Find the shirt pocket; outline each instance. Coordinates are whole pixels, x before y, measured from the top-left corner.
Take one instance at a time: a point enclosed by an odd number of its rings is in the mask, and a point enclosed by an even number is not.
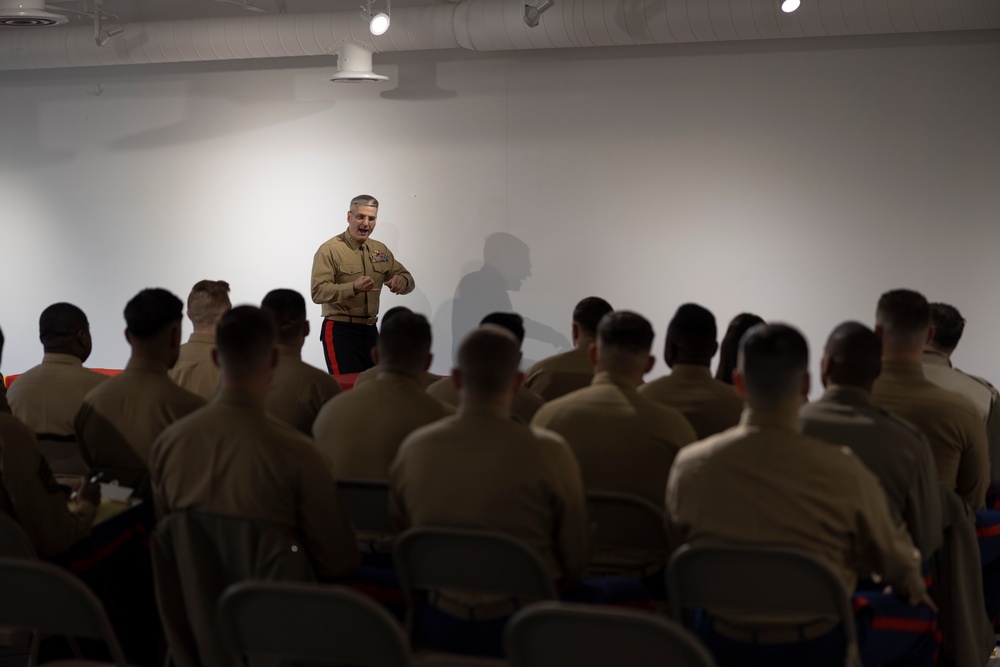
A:
[[[338,270],[341,275],[348,278],[355,279],[363,274],[363,269],[361,261],[356,258],[351,258],[346,260],[342,259],[338,262]],[[342,280],[338,282],[346,282]]]
[[[373,262],[372,265],[374,271],[383,277],[383,279],[387,279],[392,267],[393,263],[392,261],[385,261],[381,262]]]

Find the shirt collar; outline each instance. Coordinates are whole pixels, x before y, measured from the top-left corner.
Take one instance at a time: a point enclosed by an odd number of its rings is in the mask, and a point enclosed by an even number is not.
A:
[[[149,359],[133,358],[129,360],[125,370],[132,371],[158,374],[159,375],[166,375],[168,370],[166,365],[161,362]]]
[[[707,366],[692,364],[675,364],[671,369],[671,377],[676,377],[680,379],[689,379],[712,380],[711,369]]]
[[[489,417],[502,419],[506,420],[510,420],[510,413],[502,407],[491,403],[475,402],[466,401],[463,397],[460,402],[457,413],[460,417]]]
[[[409,383],[419,387],[421,380],[415,377],[406,374],[383,370],[377,371],[375,380],[384,383],[397,383],[395,384]]]
[[[801,432],[797,411],[764,410],[745,407],[740,420],[741,426],[768,429],[776,429]]]
[[[355,239],[350,233],[349,229],[342,234],[342,237],[349,247],[355,250],[363,249],[366,242],[360,242]]]
[[[952,368],[952,364],[948,356],[935,350],[925,350],[922,359],[924,365],[936,366]]]
[[[55,353],[45,353],[43,356],[43,363],[68,365],[82,367],[82,362],[78,357],[69,354]]]
[[[593,385],[602,385],[611,384],[626,390],[636,391],[636,387],[634,383],[622,376],[606,371],[596,372],[591,383]]]
[[[209,333],[192,333],[189,338],[188,342],[215,344],[216,340],[215,334]]]
[[[277,346],[280,356],[294,359],[301,360],[301,349],[290,346],[279,344]]]
[[[894,377],[904,379],[924,378],[923,368],[921,364],[915,362],[896,360],[883,360],[881,377],[893,376]]]
[[[831,385],[825,391],[820,400],[826,402],[832,402],[840,404],[859,407],[872,405],[871,394],[866,390],[856,387],[837,385]]]
[[[216,395],[213,402],[220,404],[252,408],[264,411],[264,398],[247,392],[230,389],[220,389]]]

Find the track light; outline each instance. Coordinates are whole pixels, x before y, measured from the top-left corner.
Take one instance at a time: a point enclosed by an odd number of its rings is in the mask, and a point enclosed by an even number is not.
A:
[[[539,25],[540,16],[554,4],[554,0],[543,0],[536,6],[524,4],[524,21],[526,25],[533,28]]]
[[[790,13],[793,12],[799,8],[801,3],[800,0],[782,0],[781,5],[781,10],[786,13]]]
[[[388,29],[390,25],[390,0],[386,0],[386,7],[384,12],[373,13],[373,8],[374,0],[366,0],[366,4],[361,6],[361,10],[362,18],[368,22],[370,33],[377,36],[384,34]]]

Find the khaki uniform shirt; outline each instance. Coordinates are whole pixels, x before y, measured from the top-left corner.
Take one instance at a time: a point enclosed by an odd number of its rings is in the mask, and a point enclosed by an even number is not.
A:
[[[453,416],[416,430],[403,443],[390,471],[390,511],[397,529],[428,525],[462,527],[496,531],[517,539],[538,553],[554,578],[572,580],[582,574],[587,564],[589,529],[579,468],[565,441],[555,433],[513,422],[505,413],[489,406],[467,403]]]
[[[359,557],[352,529],[339,503],[336,488],[326,463],[307,437],[267,413],[260,399],[241,393],[223,390],[209,406],[168,427],[153,444],[150,471],[157,510],[162,513],[189,511],[247,518],[270,524],[300,537],[320,576],[331,578],[344,575],[357,564]]]
[[[532,424],[554,431],[566,439],[579,462],[585,486],[588,491],[607,491],[634,494],[662,507],[669,469],[678,451],[696,439],[695,432],[685,418],[677,411],[657,404],[639,395],[635,386],[612,374],[601,372],[595,376],[590,386],[547,403],[535,415]]]
[[[355,380],[354,388],[367,383],[376,379],[380,372],[380,367],[376,365],[359,373]],[[421,375],[420,383],[421,388],[425,390],[432,384],[442,378],[442,376],[425,371]]]
[[[306,435],[311,435],[313,423],[322,406],[333,397],[341,393],[341,388],[337,380],[327,373],[301,361],[301,350],[279,344],[279,360],[265,402],[265,406],[268,412]]]
[[[74,435],[74,420],[86,394],[108,377],[83,368],[81,359],[69,354],[46,353],[41,364],[22,374],[12,385],[8,396],[13,414],[36,434],[67,436]]]
[[[533,391],[522,386],[515,394],[511,408],[511,417],[516,423],[529,424],[536,413],[545,403],[544,399]],[[444,377],[427,387],[427,393],[438,400],[457,409],[460,401],[459,393],[450,377]]]
[[[942,389],[925,378],[920,364],[895,361],[884,361],[881,374],[875,383],[872,394],[874,404],[892,412],[920,428],[926,436],[933,452],[940,482],[947,488],[954,491],[974,509],[981,509],[984,505],[989,479],[989,462],[986,429],[973,404],[958,394]]]
[[[408,284],[402,293],[406,294],[413,291],[415,284],[412,276],[383,243],[370,239],[361,244],[347,231],[324,242],[314,255],[311,280],[311,296],[314,303],[322,304],[323,317],[335,316],[374,317],[378,314],[380,290],[385,282],[398,275],[404,276]],[[376,291],[354,294],[353,281],[363,276],[373,277]]]
[[[316,445],[329,458],[334,479],[365,479],[388,480],[390,466],[403,440],[416,429],[453,414],[455,410],[428,395],[414,378],[401,374],[381,372],[376,379],[339,396],[324,405],[316,419],[312,431]]]
[[[657,403],[676,409],[687,418],[696,432],[698,439],[703,439],[732,427],[738,423],[743,409],[743,400],[731,386],[714,379],[709,368],[695,365],[675,364],[670,375],[659,378],[643,385],[638,390],[640,395]]]
[[[667,486],[668,520],[685,541],[721,540],[739,543],[788,545],[814,553],[838,571],[848,592],[855,589],[858,576],[877,572],[902,597],[915,604],[924,593],[919,554],[903,527],[892,519],[885,494],[874,475],[845,447],[834,447],[801,434],[794,415],[775,415],[746,410],[738,426],[681,450],[674,463]]]
[[[76,418],[75,427],[82,454],[93,469],[107,472],[106,481],[118,480],[122,485],[132,487],[141,495],[147,495],[149,454],[153,442],[168,425],[205,405],[204,399],[181,388],[171,381],[163,364],[145,359],[131,359],[122,373],[105,381],[88,393]]]
[[[985,380],[965,373],[952,367],[950,360],[943,354],[932,351],[925,351],[923,359],[924,376],[933,383],[947,390],[963,395],[973,403],[986,426],[991,470],[990,478],[992,482],[1000,482],[1000,394],[995,387]]]
[[[207,400],[211,399],[218,389],[220,381],[220,371],[213,361],[211,355],[212,351],[215,347],[215,334],[192,333],[187,343],[181,345],[179,358],[173,368],[168,371],[169,377],[181,387]]]
[[[67,505],[67,496],[56,483],[47,464],[38,451],[34,435],[29,428],[10,415],[0,413],[0,510],[15,519],[26,532],[39,555],[44,558],[63,552],[77,541],[88,535],[96,513],[96,507],[85,500]]]
[[[886,493],[890,510],[905,523],[912,539],[926,561],[942,544],[943,524],[941,502],[941,490],[932,452],[926,438],[918,428],[882,409],[875,407],[868,392],[859,388],[834,386],[827,389],[821,399],[803,406],[799,413],[803,434],[836,445],[848,446],[880,481]]]
[[[524,385],[539,394],[545,401],[549,401],[590,385],[594,375],[594,368],[590,361],[589,352],[589,342],[578,346],[571,350],[548,357],[537,362],[527,370]]]

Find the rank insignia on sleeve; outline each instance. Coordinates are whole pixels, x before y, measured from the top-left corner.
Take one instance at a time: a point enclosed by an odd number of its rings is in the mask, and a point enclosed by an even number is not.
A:
[[[388,254],[380,251],[376,251],[371,254],[371,261],[374,263],[389,262]]]

